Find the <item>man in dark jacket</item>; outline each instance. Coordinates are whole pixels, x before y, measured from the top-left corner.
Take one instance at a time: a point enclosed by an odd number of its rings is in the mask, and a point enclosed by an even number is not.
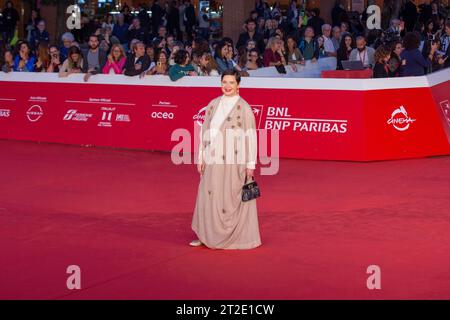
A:
[[[304,37],[300,39],[298,47],[305,61],[307,60],[311,60],[312,62],[316,62],[319,58],[319,47],[316,39],[315,38],[314,28],[311,26],[309,26],[305,28]]]
[[[152,22],[152,30],[153,34],[156,34],[158,30],[158,29],[162,24],[162,19],[164,12],[163,8],[160,5],[158,0],[155,0],[151,8],[152,16],[151,18]]]
[[[245,46],[249,40],[252,40],[256,42],[257,48],[260,54],[264,53],[265,45],[263,35],[259,34],[256,29],[256,21],[250,19],[246,21],[246,26],[247,32],[244,32],[240,34],[236,47],[239,48]]]
[[[89,38],[88,44],[89,48],[90,49],[82,51],[83,58],[83,62],[82,69],[83,73],[86,73],[84,80],[87,81],[91,75],[96,75],[94,74],[102,73],[102,70],[106,62],[107,56],[106,52],[99,48],[100,41],[98,36],[93,34]]]
[[[135,17],[133,21],[128,30],[128,39],[130,43],[133,39],[135,39],[139,40],[147,44],[150,42],[148,30],[144,27],[141,26],[139,18]]]
[[[150,18],[147,7],[144,3],[139,6],[137,18],[138,17],[139,18],[141,26],[142,26],[145,28],[149,29],[151,24],[150,22]]]
[[[347,13],[345,9],[340,0],[337,0],[331,12],[332,20],[332,25],[333,27],[338,26],[340,27],[342,22],[347,22],[348,20]]]
[[[49,33],[45,30],[46,28],[46,24],[44,20],[40,20],[36,25],[36,29],[32,30],[30,38],[30,45],[32,49],[32,50],[36,50],[41,42],[44,42],[49,43],[50,41],[49,37],[50,39]]]
[[[188,38],[192,40],[192,34],[193,28],[196,24],[196,20],[195,9],[190,0],[187,0],[185,4],[186,5],[184,21],[184,24],[186,28],[186,33],[188,34]]]
[[[426,23],[431,19],[432,15],[432,7],[429,0],[426,0],[424,4],[419,5],[420,13],[419,20],[425,24]]]
[[[18,11],[13,7],[13,5],[12,1],[7,1],[4,9],[2,13],[3,19],[3,23],[5,31],[4,34],[4,39],[5,43],[7,43],[11,41],[14,36],[15,31],[16,29],[17,23],[20,19]]]
[[[145,73],[149,68],[151,64],[150,59],[145,53],[145,44],[140,41],[134,44],[132,50],[133,53],[127,57],[124,70],[124,74],[128,76],[135,76],[139,75],[141,76],[145,75]]]
[[[316,8],[313,8],[311,11],[312,15],[307,24],[309,26],[313,27],[316,36],[317,35],[321,35],[322,29],[322,25],[326,24],[325,23],[324,21],[320,16],[320,9]]]
[[[405,28],[407,32],[409,32],[413,31],[418,18],[418,14],[416,5],[415,4],[412,0],[408,0],[405,4],[401,15],[402,15],[403,19],[405,22]]]
[[[176,1],[172,0],[174,1],[171,1],[167,15],[167,27],[168,33],[174,35],[178,37],[180,33],[180,20],[179,11],[177,7],[176,6]]]
[[[128,43],[128,33],[129,25],[125,23],[125,17],[122,13],[118,15],[117,19],[117,23],[115,23],[113,28],[112,35],[116,37],[122,45],[122,46],[126,45],[127,47]]]

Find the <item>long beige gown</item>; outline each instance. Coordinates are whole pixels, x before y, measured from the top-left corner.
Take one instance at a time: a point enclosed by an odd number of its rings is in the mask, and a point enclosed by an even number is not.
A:
[[[202,243],[213,249],[251,249],[261,245],[256,200],[241,202],[242,188],[245,182],[246,168],[255,169],[257,149],[255,119],[251,107],[240,96],[230,97],[222,96],[211,101],[207,108],[205,117],[200,136],[199,161],[202,160],[206,164],[204,172],[201,176],[192,223],[192,228]],[[238,131],[251,133],[237,138],[230,144],[226,143],[226,130]],[[218,156],[214,159],[222,158],[223,163],[212,163],[208,155]]]

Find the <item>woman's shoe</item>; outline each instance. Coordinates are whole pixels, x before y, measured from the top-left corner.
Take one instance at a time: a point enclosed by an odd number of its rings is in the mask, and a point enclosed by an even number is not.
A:
[[[194,247],[198,247],[203,245],[203,243],[199,240],[194,240],[190,242],[189,245]]]

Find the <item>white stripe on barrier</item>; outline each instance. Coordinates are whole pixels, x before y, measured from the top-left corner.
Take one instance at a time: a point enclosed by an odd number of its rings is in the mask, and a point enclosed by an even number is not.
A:
[[[296,89],[325,90],[345,90],[358,91],[392,89],[422,88],[431,87],[450,80],[450,68],[448,68],[426,76],[416,77],[372,79],[318,79],[310,78],[306,79],[298,78],[271,78],[247,77],[242,79],[241,88]],[[135,77],[129,77],[122,75],[109,75],[99,74],[91,77],[88,82],[83,82],[83,74],[75,74],[65,78],[59,78],[57,74],[51,73],[26,73],[16,72],[6,73],[0,72],[0,81],[19,82],[32,82],[61,83],[98,84],[121,85],[163,86],[174,87],[220,87],[220,79],[217,77],[185,77],[175,82],[171,81],[167,76],[148,76],[143,78]]]

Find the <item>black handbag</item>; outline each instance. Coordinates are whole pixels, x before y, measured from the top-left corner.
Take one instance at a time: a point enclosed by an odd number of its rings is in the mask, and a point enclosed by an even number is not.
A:
[[[255,180],[251,181],[252,182],[247,183],[247,178],[246,176],[244,187],[243,185],[242,192],[242,201],[245,202],[258,198],[261,196],[259,187],[258,186]]]
[[[277,71],[281,74],[287,74],[287,73],[286,69],[284,65],[279,65],[275,66]]]

